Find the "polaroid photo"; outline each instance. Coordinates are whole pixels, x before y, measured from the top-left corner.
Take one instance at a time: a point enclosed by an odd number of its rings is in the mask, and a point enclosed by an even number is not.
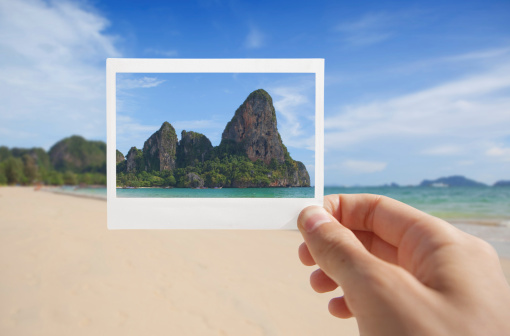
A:
[[[307,205],[323,205],[324,169],[324,59],[107,59],[107,221],[109,229],[296,229],[297,214]]]

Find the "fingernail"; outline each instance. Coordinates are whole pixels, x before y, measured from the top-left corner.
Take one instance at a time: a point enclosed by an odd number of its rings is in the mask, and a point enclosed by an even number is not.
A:
[[[303,228],[304,226],[305,231],[309,233],[315,230],[321,225],[328,222],[331,222],[331,219],[328,213],[321,207],[316,207],[312,209],[314,210],[310,210],[309,209],[310,213],[305,220],[304,223]]]

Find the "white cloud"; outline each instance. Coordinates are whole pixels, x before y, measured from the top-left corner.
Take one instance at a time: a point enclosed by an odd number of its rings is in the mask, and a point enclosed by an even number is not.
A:
[[[158,86],[164,82],[166,81],[164,80],[158,80],[157,78],[153,77],[143,77],[141,78],[137,78],[133,79],[129,78],[122,78],[122,79],[118,81],[117,86],[118,89],[124,90],[140,88],[150,88]]]
[[[394,16],[388,14],[383,12],[378,13],[368,13],[356,21],[344,22],[338,25],[335,30],[339,31],[344,37],[345,41],[351,44],[360,46],[374,44],[381,42],[390,38],[393,34],[389,28],[390,25]]]
[[[370,12],[365,14],[356,20],[343,22],[339,23],[334,29],[341,34],[343,40],[349,44],[356,46],[365,46],[379,43],[394,37],[400,31],[404,29],[411,29],[422,21],[416,18],[423,18],[424,12],[416,10],[399,10],[397,11],[387,12],[383,11],[377,12]]]
[[[315,111],[314,102],[309,98],[310,92],[314,92],[314,83],[304,81],[290,85],[286,85],[270,88],[269,89],[273,98],[273,104],[277,113],[284,117],[278,119],[278,128],[285,144],[290,147],[303,148],[314,150],[315,142],[315,132],[310,132],[309,128],[313,128],[314,122],[313,115],[308,112]]]
[[[510,98],[501,91],[510,88],[510,64],[495,65],[494,69],[484,73],[450,82],[428,89],[381,101],[342,107],[339,113],[330,117],[325,120],[326,138],[326,144],[329,149],[344,148],[357,144],[390,139],[402,141],[406,139],[428,138],[432,141],[438,141],[442,138],[453,137],[459,140],[473,139],[488,140],[507,136],[510,122]]]
[[[459,54],[422,60],[404,65],[387,69],[387,72],[398,74],[404,73],[408,74],[419,71],[429,71],[434,68],[437,71],[440,66],[447,67],[455,66],[462,64],[471,67],[477,67],[481,65],[491,64],[505,62],[510,54],[510,48],[496,48],[492,49],[480,50]]]
[[[116,127],[116,144],[117,148],[126,156],[128,150],[132,147],[135,146],[140,149],[142,148],[145,141],[155,132],[162,126],[160,125],[145,125],[132,118],[132,117],[121,114],[118,113],[116,119],[117,124]]]
[[[48,140],[53,142],[72,134],[80,134],[90,138],[105,138],[105,62],[107,57],[116,57],[121,56],[115,46],[113,37],[105,35],[104,31],[109,24],[107,20],[99,14],[84,9],[77,4],[65,1],[20,0],[14,1],[0,0],[0,70],[0,101],[2,101],[2,112],[0,116],[0,124],[9,129],[17,129],[32,133],[32,137],[28,139],[23,137],[0,135],[0,143],[15,146],[31,146],[35,144],[45,144]]]
[[[454,155],[461,153],[463,150],[459,146],[455,145],[440,145],[442,146],[438,146],[426,149],[422,151],[422,154],[429,155],[445,156]]]
[[[272,89],[273,95],[275,97],[274,101],[274,105],[275,109],[283,115],[286,120],[288,124],[288,132],[293,136],[297,136],[301,135],[302,131],[300,122],[298,117],[295,112],[295,109],[304,104],[309,103],[306,95],[302,94],[300,88],[292,87],[280,87]]]
[[[145,48],[145,53],[150,54],[161,56],[170,57],[176,57],[178,54],[177,50],[163,50],[155,48],[147,48],[146,50]]]
[[[326,167],[326,169],[331,170],[338,170],[356,174],[367,174],[379,172],[384,170],[387,166],[386,162],[375,161],[357,160],[345,160],[338,165],[335,165]]]
[[[141,124],[133,119],[132,117],[118,114],[116,118],[117,124],[117,132],[116,130],[117,135],[129,135],[134,133],[143,132],[154,132],[158,130],[162,125],[145,125]]]
[[[133,145],[140,149],[142,148],[144,143],[152,134],[160,129],[161,125],[150,125],[144,124],[128,115],[117,113],[117,148],[125,154]],[[207,134],[205,134],[211,141],[216,140],[215,137],[220,137],[225,125],[215,120],[202,120],[178,121],[171,122],[171,124],[175,129],[180,140],[181,130],[195,131],[208,130]]]
[[[490,148],[486,151],[486,155],[488,156],[497,158],[502,160],[503,161],[510,161],[510,147],[499,146],[495,146]]]
[[[264,40],[264,36],[260,30],[256,27],[252,25],[250,28],[248,35],[246,36],[245,43],[245,47],[249,49],[256,49],[262,47]]]

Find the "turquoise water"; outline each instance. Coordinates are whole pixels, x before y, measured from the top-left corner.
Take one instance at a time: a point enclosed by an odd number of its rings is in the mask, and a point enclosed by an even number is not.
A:
[[[419,187],[402,187],[398,188],[384,187],[361,187],[357,188],[333,187],[325,187],[325,194],[335,194],[344,193],[348,194],[361,193],[368,193],[384,195],[393,198],[410,205],[435,216],[446,219],[493,220],[496,222],[502,222],[510,220],[510,188],[502,187],[455,187],[441,188]]]
[[[106,199],[107,194],[106,189],[107,188],[80,188],[73,186],[64,186],[50,190],[58,193],[67,194],[68,194],[97,198]]]
[[[178,188],[169,189],[153,188],[125,189],[117,189],[117,196],[125,198],[139,198],[143,197],[174,198],[174,197],[181,198],[314,198],[314,188],[310,187],[300,187],[298,188],[234,188],[212,189],[200,189]]]
[[[500,223],[510,223],[510,188],[478,187],[456,187],[442,188],[402,187],[398,188],[384,187],[325,187],[325,194],[339,194],[368,193],[385,195],[403,202],[433,215],[446,219],[489,220]],[[117,189],[118,197],[144,198],[149,197],[163,197],[238,198],[262,197],[267,198],[292,198],[313,197],[314,192],[313,188],[255,188],[237,189],[233,188],[215,189],[174,189],[143,188],[139,189]],[[106,188],[85,189],[64,188],[65,192],[106,198]]]

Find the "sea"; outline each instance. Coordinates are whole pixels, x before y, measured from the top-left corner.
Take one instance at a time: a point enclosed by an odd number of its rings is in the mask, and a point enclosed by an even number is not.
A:
[[[383,195],[396,199],[440,218],[469,220],[471,222],[482,220],[510,226],[510,187],[376,187],[325,187],[324,194],[350,194],[367,193]],[[117,196],[124,198],[314,198],[314,188],[298,187],[300,188],[242,188],[200,189],[176,188],[171,189],[155,188],[117,189]],[[101,198],[106,198],[106,188],[85,188],[63,187],[58,191],[73,194]]]
[[[501,256],[510,258],[510,187],[325,187],[324,194],[351,194],[366,193],[384,195],[398,200],[437,217],[443,218],[462,230],[486,240],[493,245]],[[176,188],[172,189],[150,188],[128,189],[117,189],[117,197],[130,198],[173,198],[261,198],[312,198],[314,194],[314,188],[302,188],[250,188],[238,189],[234,188],[212,189],[186,189]],[[58,192],[84,197],[102,198],[106,200],[106,188],[85,188],[63,187],[56,190]]]

